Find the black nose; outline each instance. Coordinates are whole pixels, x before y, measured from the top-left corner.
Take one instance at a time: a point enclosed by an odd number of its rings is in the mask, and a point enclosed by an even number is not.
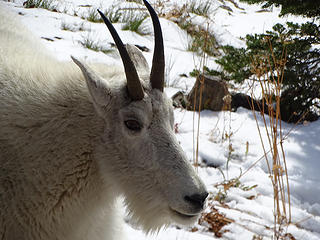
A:
[[[198,208],[201,208],[202,210],[205,201],[208,195],[208,192],[205,192],[201,194],[194,194],[189,196],[185,196],[184,199],[186,201],[189,203],[190,203],[194,206]]]

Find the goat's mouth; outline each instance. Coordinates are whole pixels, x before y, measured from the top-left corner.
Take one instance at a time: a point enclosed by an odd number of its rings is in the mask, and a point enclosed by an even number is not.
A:
[[[170,207],[171,212],[172,212],[177,216],[181,218],[187,219],[191,219],[197,217],[198,217],[199,214],[198,213],[196,214],[190,214],[182,213],[178,211],[171,208]]]

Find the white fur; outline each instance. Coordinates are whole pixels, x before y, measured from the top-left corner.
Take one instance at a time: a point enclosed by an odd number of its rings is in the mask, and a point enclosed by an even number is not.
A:
[[[73,63],[63,63],[58,61],[48,53],[37,39],[0,6],[0,239],[13,240],[26,240],[55,239],[74,240],[121,239],[121,227],[122,221],[117,209],[117,198],[123,196],[130,215],[146,232],[154,231],[173,222],[189,224],[196,220],[200,210],[185,201],[183,196],[205,192],[205,187],[188,162],[174,135],[173,128],[173,112],[170,100],[160,91],[151,89],[148,77],[149,73],[144,60],[136,61],[143,56],[136,48],[128,48],[138,57],[134,59],[145,91],[145,98],[140,101],[131,101],[127,94],[125,76],[121,67],[98,65],[89,67],[75,59],[82,71]],[[124,120],[135,119],[144,126],[140,132],[133,132],[126,128]],[[195,216],[191,218],[181,217],[172,210]]]

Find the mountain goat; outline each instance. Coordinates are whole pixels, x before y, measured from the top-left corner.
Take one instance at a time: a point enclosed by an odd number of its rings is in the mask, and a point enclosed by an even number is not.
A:
[[[162,33],[158,17],[147,1],[143,1],[151,15],[155,33],[155,46],[151,72],[150,74],[146,61],[139,50],[132,46],[124,46],[111,23],[100,13],[114,39],[122,60],[124,68],[102,65],[89,66],[73,57],[76,64],[59,62],[46,51],[32,34],[7,14],[5,9],[0,10],[0,207],[0,239],[11,240],[41,240],[120,239],[121,231],[121,221],[116,204],[118,197],[122,196],[132,219],[147,232],[154,231],[173,222],[184,224],[193,223],[198,217],[208,194],[204,185],[192,168],[175,137],[173,129],[174,121],[171,103],[164,93],[164,55]]]

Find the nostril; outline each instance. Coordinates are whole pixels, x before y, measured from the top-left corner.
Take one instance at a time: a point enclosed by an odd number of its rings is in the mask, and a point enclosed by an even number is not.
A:
[[[184,197],[185,201],[186,201],[194,205],[195,206],[202,208],[203,208],[204,203],[208,195],[208,192],[205,192],[201,194],[195,194],[188,196],[186,196]]]

